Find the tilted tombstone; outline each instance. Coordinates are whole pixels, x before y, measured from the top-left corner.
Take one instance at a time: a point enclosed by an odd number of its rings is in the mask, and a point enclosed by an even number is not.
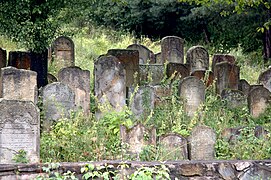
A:
[[[216,80],[216,91],[219,95],[223,90],[224,89],[238,89],[238,86],[240,78],[240,67],[231,64],[227,62],[220,62],[222,63],[217,63],[215,66],[214,72],[214,76]]]
[[[74,44],[71,38],[63,36],[60,36],[54,41],[52,46],[53,54],[54,57],[53,60],[55,64],[58,68],[61,68],[73,66],[75,65],[74,46]]]
[[[71,88],[67,87],[69,86],[60,82],[54,82],[43,87],[41,91],[44,115],[44,119],[43,126],[46,130],[49,130],[50,126],[53,122],[57,122],[59,119],[66,118],[70,118],[71,112],[74,110],[75,106],[75,97],[74,93]]]
[[[31,56],[30,52],[13,51],[10,51],[9,54],[8,62],[8,66],[10,66],[15,67],[19,69],[23,69],[30,70],[31,64]]]
[[[25,101],[11,100],[0,99],[0,153],[1,157],[0,159],[0,163],[15,163],[14,158],[22,151],[26,152],[26,159],[31,163],[39,163],[40,139],[40,115],[39,110],[33,103],[29,101]]]
[[[126,88],[125,84],[126,80],[126,73],[124,67],[124,66],[116,57],[112,56],[100,56],[94,65],[94,73],[95,91],[95,95],[97,98],[98,103],[100,103],[102,107],[103,106],[109,103],[115,111],[121,111],[125,107],[126,101]],[[99,118],[102,116],[103,111],[102,109],[98,109],[96,113],[96,117]],[[104,111],[110,111],[109,109],[105,109]]]
[[[154,106],[156,107],[160,105],[165,104],[166,101],[169,100],[172,95],[172,91],[170,86],[166,86],[156,85],[157,86],[152,86],[154,90],[155,97]]]
[[[155,56],[155,64],[163,64],[162,59],[161,55],[162,56],[161,52],[160,51],[159,53],[156,53]]]
[[[177,63],[171,63],[171,62],[167,64],[166,74],[168,78],[173,78],[173,80],[179,79],[189,76],[189,70],[187,66],[183,64]]]
[[[163,64],[167,62],[180,63],[184,63],[184,41],[182,38],[175,36],[165,36],[161,41],[161,63]]]
[[[213,160],[215,157],[215,148],[216,138],[216,134],[212,128],[205,126],[197,126],[192,130],[190,138],[190,146],[191,150],[190,155],[191,160]]]
[[[53,74],[49,73],[48,72],[47,77],[48,84],[55,82],[58,82],[57,78],[53,75]]]
[[[212,71],[198,70],[197,70],[193,72],[192,71],[191,76],[194,76],[204,81],[204,82],[206,86],[207,87],[211,86],[213,84],[214,80],[214,75]]]
[[[6,67],[7,61],[7,54],[6,50],[5,50],[1,48],[0,49],[0,68]]]
[[[243,92],[239,91],[240,90],[224,89],[221,94],[222,100],[223,98],[226,102],[228,107],[231,108],[236,108],[241,107],[247,105],[247,99]]]
[[[188,147],[187,140],[183,137],[177,134],[172,133],[160,137],[160,150],[162,158],[162,160],[187,160],[188,158]]]
[[[139,64],[151,64],[155,63],[155,57],[154,53],[145,46],[140,44],[133,44],[131,45],[130,45],[126,48],[129,49],[134,50],[138,50],[139,54]]]
[[[269,90],[263,87],[258,87],[253,89],[249,92],[248,99],[248,105],[250,113],[252,116],[252,117],[256,118],[260,116],[261,114],[265,112],[266,109],[271,102],[271,94]]]
[[[204,104],[205,98],[205,86],[202,80],[192,76],[190,76],[185,78],[180,82],[179,89],[179,93],[184,102],[184,110],[187,114],[189,117],[193,117],[195,113],[198,109],[203,102]]]
[[[215,54],[213,55],[212,64],[212,71],[214,71],[214,68],[217,63],[223,62],[227,62],[231,64],[235,64],[235,57],[231,55],[225,54]]]
[[[192,72],[196,70],[208,70],[209,68],[209,56],[208,52],[204,47],[200,46],[194,46],[190,48],[189,48],[187,52],[186,59],[186,63],[189,67],[191,73]]]
[[[15,100],[32,101],[35,105],[37,102],[38,93],[37,88],[37,73],[33,71],[23,69],[19,69],[12,67],[1,68],[0,87],[1,87],[0,92],[0,97],[10,100]]]
[[[261,73],[258,79],[258,83],[261,84],[267,89],[271,92],[271,68],[269,68],[269,69]]]
[[[164,77],[164,65],[154,64],[140,64],[139,67],[139,75],[140,79],[139,84],[142,85],[147,84],[152,85],[156,85],[161,83]]]
[[[246,96],[247,96],[250,90],[250,85],[245,79],[241,79],[239,82],[238,86],[238,90],[242,91],[245,95]]]
[[[120,134],[121,140],[129,154],[133,155],[134,156],[139,160],[139,154],[148,146],[156,146],[156,130],[155,128],[149,129],[151,130],[148,129],[143,125],[139,123],[139,124],[134,125],[133,127],[129,129],[124,126],[121,125],[120,130]]]
[[[75,67],[70,67],[61,69],[58,73],[58,78],[59,82],[61,82],[67,85],[72,89],[75,94],[75,103],[77,107],[78,108],[82,108],[84,113],[87,114],[89,113],[90,109],[90,72],[87,70],[82,70],[81,68],[77,67],[73,66]]]
[[[130,87],[135,85],[138,83],[139,79],[139,52],[136,50],[118,49],[110,49],[109,51],[108,49],[107,55],[111,55],[116,57],[124,66],[126,73],[126,87]],[[136,78],[135,76],[136,74]]]

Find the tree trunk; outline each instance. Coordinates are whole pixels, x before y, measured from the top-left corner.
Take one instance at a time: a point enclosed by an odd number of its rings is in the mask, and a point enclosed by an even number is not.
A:
[[[263,52],[264,62],[267,63],[268,61],[269,59],[270,61],[271,55],[271,33],[270,29],[265,29],[264,33],[263,42]]]

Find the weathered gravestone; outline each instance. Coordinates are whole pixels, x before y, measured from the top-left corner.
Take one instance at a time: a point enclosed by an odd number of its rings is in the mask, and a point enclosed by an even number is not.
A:
[[[47,85],[42,88],[41,96],[42,94],[42,101],[43,105],[44,117],[43,127],[47,130],[49,130],[52,123],[57,121],[62,118],[70,118],[71,112],[74,110],[75,106],[75,97],[74,93],[71,88],[70,88],[66,85],[60,82],[56,82]]]
[[[271,92],[271,68],[269,68],[269,69],[261,73],[258,79],[258,83],[261,84],[267,89]]]
[[[213,160],[215,157],[215,151],[216,135],[213,129],[210,128],[206,126],[196,126],[192,131],[190,139],[190,146],[191,150],[190,152],[191,160]]]
[[[101,117],[103,112],[108,112],[112,108],[116,111],[121,111],[125,105],[126,101],[126,88],[125,84],[126,80],[126,73],[124,67],[124,66],[116,57],[112,56],[100,56],[94,65],[94,71],[95,91],[95,95],[97,98],[98,103],[101,105],[99,109],[96,113],[96,117],[99,118]],[[106,104],[108,104],[113,107],[108,107],[107,109]]]
[[[111,55],[117,57],[119,61],[123,64],[126,71],[126,87],[130,87],[135,85],[138,83],[139,79],[139,52],[136,50],[115,49],[114,49],[110,49],[112,50],[108,50],[107,55]]]
[[[268,89],[267,89],[263,87],[258,87],[251,90],[250,91],[248,97],[248,105],[251,116],[256,118],[258,117],[263,113],[264,113],[266,109],[271,102],[271,94]]]
[[[174,36],[165,36],[161,41],[161,63],[163,64],[166,62],[180,63],[184,63],[184,41],[182,38]]]
[[[239,82],[238,86],[238,90],[242,91],[246,97],[247,95],[248,97],[248,94],[250,90],[250,85],[245,79],[241,79]]]
[[[9,52],[8,65],[8,66],[12,66],[17,68],[19,69],[23,69],[30,70],[31,64],[31,57],[30,52],[11,51]]]
[[[6,50],[5,50],[1,48],[0,49],[0,68],[6,67],[7,61],[7,54]]]
[[[179,135],[172,133],[173,134],[168,134],[160,137],[160,149],[162,160],[187,160],[188,158],[188,147],[187,140],[183,137]]]
[[[154,128],[150,129],[145,128],[145,126],[139,123],[140,124],[137,124],[130,129],[126,128],[126,127],[121,125],[120,130],[120,135],[122,143],[129,154],[130,154],[137,158],[137,160],[139,160],[139,156],[142,151],[148,146],[156,146],[156,129]]]
[[[54,74],[49,73],[47,75],[48,84],[55,82],[58,82],[57,78],[53,75]]]
[[[156,85],[161,83],[164,77],[164,65],[154,64],[140,64],[139,67],[139,75],[140,79],[139,84],[142,85],[147,84],[152,85]]]
[[[183,64],[177,63],[171,63],[171,62],[167,64],[166,74],[168,78],[172,78],[173,80],[180,79],[184,78],[185,77],[189,76],[189,70],[187,66]]]
[[[128,89],[130,90],[129,95],[132,96],[131,103],[130,101],[131,111],[132,111],[134,116],[138,119],[145,119],[149,116],[151,112],[154,108],[155,97],[154,90],[152,87],[148,86],[140,86],[136,91],[135,93],[133,88]]]
[[[196,70],[208,70],[209,68],[209,56],[208,52],[204,47],[200,46],[194,46],[190,48],[189,48],[187,52],[186,59],[186,63],[189,67],[191,73],[192,72]]]
[[[222,63],[217,63],[215,66],[214,72],[214,76],[216,80],[216,92],[220,95],[223,90],[224,89],[238,89],[238,86],[240,78],[240,67],[231,64],[227,62],[220,62]]]
[[[35,105],[37,102],[37,95],[38,97],[37,88],[37,73],[33,71],[23,69],[19,69],[12,67],[1,68],[0,87],[1,87],[0,92],[0,97],[10,100],[15,100],[32,101]]]
[[[77,107],[78,108],[82,108],[85,114],[88,114],[90,110],[90,72],[87,70],[82,70],[81,68],[77,67],[67,67],[69,68],[64,68],[59,71],[58,74],[58,78],[59,82],[61,82],[67,85],[72,89],[75,94],[75,103]]]
[[[247,99],[243,92],[239,91],[240,90],[224,89],[221,94],[222,99],[226,101],[227,106],[230,108],[236,108],[241,107],[247,105]]]
[[[202,103],[204,103],[205,97],[205,86],[203,82],[199,79],[195,77],[190,76],[185,78],[180,82],[179,89],[179,93],[184,102],[184,110],[187,114],[189,117],[193,117]]]
[[[61,36],[60,35],[53,43],[52,48],[54,56],[53,60],[56,66],[60,68],[68,67],[76,65],[75,64],[74,49],[74,45],[73,41],[69,37]]]
[[[10,100],[0,99],[0,159],[0,163],[14,163],[15,161],[13,158],[22,151],[26,152],[26,156],[27,160],[31,163],[39,163],[40,135],[40,115],[39,110],[32,102],[28,101],[24,101]]]
[[[223,62],[227,62],[231,64],[235,64],[235,57],[231,55],[223,54],[215,54],[213,55],[212,64],[212,71],[214,71],[215,65],[218,63]]]
[[[170,86],[166,86],[156,85],[157,86],[152,86],[154,90],[155,97],[154,106],[157,107],[157,106],[165,104],[166,101],[170,99],[172,95],[172,91]]]
[[[194,76],[200,79],[205,82],[206,87],[208,87],[212,85],[214,81],[214,75],[212,71],[199,70],[195,70],[195,71],[191,73],[191,76]]]
[[[134,50],[138,50],[139,54],[139,64],[145,64],[149,63],[151,64],[155,63],[155,57],[154,53],[145,46],[140,44],[134,44],[130,45],[126,48],[129,49]]]
[[[161,52],[160,51],[159,53],[156,53],[155,56],[155,64],[163,64],[162,59],[161,55],[162,56]]]

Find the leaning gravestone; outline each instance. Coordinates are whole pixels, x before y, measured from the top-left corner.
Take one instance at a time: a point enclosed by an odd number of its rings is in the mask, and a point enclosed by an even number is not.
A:
[[[267,89],[263,87],[258,87],[253,89],[249,92],[248,99],[248,105],[251,116],[256,118],[258,117],[263,113],[264,113],[266,109],[271,102],[271,94],[268,89]]]
[[[130,45],[126,48],[129,49],[134,50],[138,50],[139,54],[139,64],[151,64],[155,63],[155,57],[154,53],[145,46],[140,44],[134,44]]]
[[[164,65],[154,64],[140,64],[139,67],[139,72],[140,82],[139,80],[140,85],[148,84],[151,85],[156,85],[161,83],[164,77]]]
[[[258,79],[258,83],[263,84],[263,86],[271,92],[271,68],[269,68],[269,69],[261,73]]]
[[[190,72],[192,72],[196,70],[208,70],[209,68],[209,56],[208,52],[204,47],[200,46],[194,46],[190,48],[189,48],[187,52],[186,60],[186,64],[189,66],[190,70]]]
[[[0,159],[0,163],[15,163],[14,157],[21,151],[26,152],[26,156],[27,160],[31,163],[39,163],[40,135],[40,115],[39,110],[32,102],[28,101],[24,101],[10,100],[0,99],[0,154],[1,158]]]
[[[235,64],[235,57],[231,55],[223,54],[215,54],[213,55],[212,64],[212,71],[214,71],[214,68],[217,63],[223,62],[227,62],[231,64]]]
[[[100,56],[94,65],[94,73],[95,91],[95,95],[97,98],[98,103],[100,103],[101,107],[96,113],[96,117],[99,118],[102,116],[104,110],[106,112],[110,111],[110,109],[100,109],[106,106],[106,104],[110,104],[115,111],[121,111],[125,107],[126,95],[126,88],[125,84],[126,80],[126,73],[124,67],[124,66],[116,57],[112,56]]]
[[[163,160],[187,160],[188,158],[188,149],[187,140],[183,137],[179,135],[175,134],[166,134],[168,135],[161,136],[160,139],[160,148],[162,159]]]
[[[7,61],[7,54],[6,50],[5,50],[1,48],[0,49],[0,68],[6,67]]]
[[[37,73],[33,71],[23,69],[19,69],[12,67],[1,68],[0,87],[1,87],[0,92],[0,97],[10,100],[15,100],[32,101],[35,105],[37,102],[37,95],[38,97],[37,88]]]
[[[247,105],[247,99],[243,92],[238,90],[226,89],[224,89],[221,94],[222,99],[226,101],[228,107],[231,108],[236,108],[241,107]]]
[[[238,89],[238,86],[240,78],[240,67],[231,64],[227,62],[220,62],[222,63],[217,63],[215,66],[214,72],[214,76],[216,79],[216,92],[220,95],[223,90],[224,89]]]
[[[180,79],[184,78],[185,77],[189,76],[189,70],[187,66],[183,64],[177,63],[171,63],[171,62],[167,64],[166,74],[168,78],[173,78],[173,80]]]
[[[161,59],[161,63],[163,64],[167,62],[180,63],[184,63],[184,41],[182,38],[174,36],[165,36],[161,41],[161,55],[162,53]]]
[[[215,151],[216,135],[213,129],[210,128],[206,126],[196,126],[192,131],[190,139],[190,143],[191,153],[190,151],[191,160],[213,160],[215,157]]]
[[[179,89],[179,93],[184,102],[184,110],[187,114],[189,117],[193,117],[195,113],[198,109],[201,104],[204,103],[205,97],[205,86],[203,82],[199,79],[195,77],[190,76],[185,78],[180,82]]]
[[[126,128],[126,127],[121,125],[120,130],[120,135],[122,143],[126,148],[127,152],[137,158],[138,161],[139,159],[139,154],[148,146],[155,146],[156,144],[156,130],[155,128],[149,129],[151,130],[148,129],[143,125],[139,123],[140,124],[137,124],[130,129]]]
[[[212,71],[198,70],[197,70],[193,72],[192,71],[191,76],[194,76],[202,80],[206,85],[206,87],[208,87],[212,85],[214,81],[214,75]]]
[[[110,49],[109,51],[108,49],[107,55],[111,55],[116,57],[124,66],[126,73],[126,87],[130,87],[135,85],[138,83],[139,79],[139,74],[138,76],[139,70],[139,52],[136,50],[118,49]]]
[[[62,118],[70,118],[71,112],[74,110],[75,106],[75,97],[74,93],[71,88],[70,88],[66,85],[60,82],[57,82],[46,85],[43,89],[42,87],[42,99],[44,114],[44,123],[43,125],[46,130],[48,130],[53,122],[55,122]]]
[[[63,36],[59,36],[53,43],[52,48],[54,56],[53,60],[55,64],[58,68],[61,68],[73,66],[75,65],[74,48],[74,44],[72,40],[68,37]]]
[[[81,68],[77,67],[67,67],[69,68],[64,68],[59,71],[58,74],[58,78],[59,82],[61,82],[67,85],[72,89],[75,94],[75,103],[77,107],[78,108],[82,108],[85,114],[88,114],[90,110],[90,72],[87,70],[82,70]]]
[[[250,90],[250,85],[245,79],[241,79],[239,82],[238,86],[238,90],[242,91],[247,97]]]

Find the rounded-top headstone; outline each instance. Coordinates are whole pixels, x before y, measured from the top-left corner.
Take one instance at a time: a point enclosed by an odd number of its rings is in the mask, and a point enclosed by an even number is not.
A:
[[[186,60],[186,64],[188,64],[190,68],[190,72],[192,72],[196,70],[208,70],[209,68],[209,55],[207,50],[202,46],[192,46],[194,47],[189,48],[187,52]]]
[[[215,54],[213,55],[212,64],[212,71],[214,71],[214,68],[217,63],[223,62],[227,62],[231,64],[235,64],[235,57],[231,55],[225,54]]]
[[[263,86],[269,90],[271,93],[271,68],[269,68],[269,69],[265,71],[260,74],[258,79],[258,83],[263,84]]]
[[[145,46],[140,44],[132,44],[128,46],[127,49],[136,50],[138,50],[139,54],[139,64],[145,64],[149,63],[151,64],[155,63],[155,57],[154,53]]]
[[[161,41],[161,55],[162,53],[161,60],[162,64],[164,64],[166,62],[183,63],[184,63],[184,41],[182,38],[175,36],[165,36]]]

